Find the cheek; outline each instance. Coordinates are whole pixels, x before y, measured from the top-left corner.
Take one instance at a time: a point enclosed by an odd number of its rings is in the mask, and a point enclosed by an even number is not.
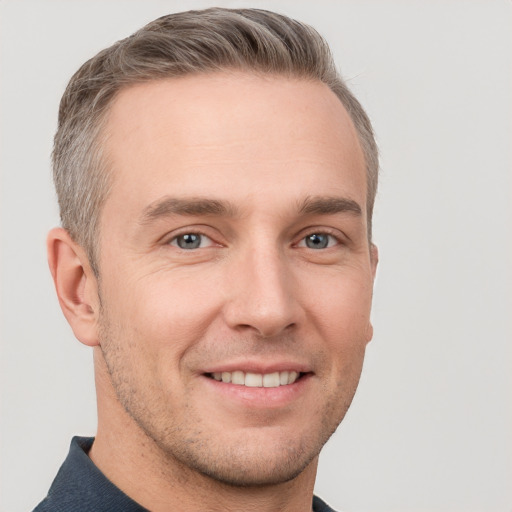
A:
[[[178,359],[185,351],[202,337],[213,320],[219,308],[219,298],[211,291],[217,288],[206,279],[191,279],[190,275],[181,276],[170,271],[152,274],[140,279],[125,282],[124,289],[114,284],[109,288],[115,292],[108,298],[110,311],[125,332],[130,331],[131,335],[141,346],[141,350],[152,352],[155,357],[164,356],[168,358],[171,352]]]
[[[360,275],[347,274],[334,276],[327,281],[328,285],[318,289],[317,293],[311,296],[311,302],[314,312],[311,316],[314,320],[314,328],[322,340],[323,349],[330,362],[327,372],[330,376],[326,379],[335,387],[340,386],[344,394],[351,393],[348,388],[355,389],[361,372],[366,346],[369,339],[371,299],[372,295],[371,281]],[[320,351],[320,346],[315,348]]]
[[[176,279],[171,283],[161,276],[152,279],[125,280],[123,287],[111,280],[104,294],[104,338],[102,343],[116,387],[126,408],[134,411],[142,408],[148,411],[158,409],[164,403],[176,402],[183,392],[183,387],[190,384],[190,371],[186,364],[186,354],[197,346],[215,315],[216,308],[213,298],[189,285]]]
[[[358,343],[368,330],[372,296],[371,280],[364,276],[345,273],[323,280],[323,286],[316,286],[315,293],[309,293],[309,300],[315,312],[314,316],[317,320],[319,326],[325,334],[327,340],[338,340],[342,343]]]

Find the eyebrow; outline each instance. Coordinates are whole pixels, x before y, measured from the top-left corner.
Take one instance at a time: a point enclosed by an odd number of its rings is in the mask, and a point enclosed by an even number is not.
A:
[[[361,206],[355,201],[349,198],[325,196],[309,196],[299,204],[299,213],[304,214],[310,214],[325,215],[341,213],[351,213],[361,217],[362,213]]]
[[[203,198],[191,198],[183,199],[171,197],[165,197],[152,203],[145,208],[141,217],[141,224],[147,224],[159,218],[175,215],[190,216],[198,216],[205,215],[234,217],[237,213],[237,209],[230,202]]]
[[[227,201],[221,200],[202,198],[188,198],[184,199],[166,196],[150,204],[143,210],[140,223],[143,224],[148,224],[155,220],[173,215],[190,216],[202,216],[206,215],[215,216],[236,217],[238,214],[238,209],[231,203]],[[313,214],[322,215],[330,215],[340,213],[351,213],[357,216],[362,215],[362,210],[359,204],[355,201],[347,198],[326,196],[310,196],[299,202],[298,209],[298,213],[302,215],[309,215]]]

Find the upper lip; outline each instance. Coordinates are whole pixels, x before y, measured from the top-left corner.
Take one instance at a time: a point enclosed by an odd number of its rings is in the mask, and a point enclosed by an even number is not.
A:
[[[203,369],[201,373],[227,372],[242,371],[246,373],[267,374],[286,371],[295,371],[299,373],[308,373],[312,371],[310,366],[304,363],[284,360],[268,362],[256,361],[246,361],[235,361],[231,362],[214,364]]]

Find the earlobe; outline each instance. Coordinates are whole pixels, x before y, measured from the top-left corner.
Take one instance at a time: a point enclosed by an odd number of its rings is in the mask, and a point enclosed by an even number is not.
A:
[[[88,346],[98,346],[97,323],[98,307],[99,303],[98,299],[97,280],[91,268],[84,250],[74,242],[66,230],[59,228],[54,228],[49,233],[47,239],[47,246],[48,262],[61,308],[77,339]]]
[[[366,333],[365,339],[366,337],[366,343],[368,343],[372,340],[373,336],[373,325],[369,322],[366,329]]]

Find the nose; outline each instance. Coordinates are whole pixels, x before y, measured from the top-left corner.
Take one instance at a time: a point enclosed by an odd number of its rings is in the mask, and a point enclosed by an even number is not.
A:
[[[229,289],[227,293],[228,299],[225,303],[224,312],[225,322],[233,329],[239,331],[253,332],[263,338],[273,337],[293,328],[300,320],[300,307],[295,288],[292,269],[284,256],[278,249],[261,248],[249,250],[238,256],[235,264],[231,267],[228,282]]]

